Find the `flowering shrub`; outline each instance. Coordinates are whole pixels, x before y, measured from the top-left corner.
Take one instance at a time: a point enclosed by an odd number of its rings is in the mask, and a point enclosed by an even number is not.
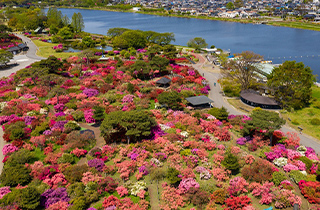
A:
[[[50,189],[46,190],[42,195],[41,193],[40,201],[40,205],[46,208],[50,207],[49,206],[54,204],[60,201],[61,202],[69,202],[70,198],[68,196],[66,188],[58,188],[54,190],[52,189]]]
[[[271,182],[266,181],[263,185],[258,185],[253,189],[252,194],[252,195],[256,197],[260,197],[261,198],[259,202],[261,204],[268,204],[272,203],[273,199],[274,199],[274,195],[272,193],[272,189],[274,186],[275,185]]]
[[[279,190],[278,192],[278,190],[274,192],[275,194],[275,207],[278,208],[283,208],[292,207],[296,202],[300,207],[302,203],[302,202],[300,197],[292,193],[294,192],[291,191],[286,189],[283,189]]]
[[[72,152],[71,150],[71,154],[73,154],[78,157],[83,156],[87,154],[87,150],[75,148]]]
[[[280,157],[282,158],[277,158],[273,160],[273,162],[276,166],[281,167],[285,166],[287,163],[287,158],[286,158]]]
[[[242,209],[247,206],[251,203],[251,198],[249,198],[249,197],[245,195],[246,196],[233,197],[232,195],[231,198],[227,198],[225,201],[226,205],[228,208],[228,209],[233,210],[238,210]]]
[[[123,103],[129,103],[133,102],[134,96],[135,95],[127,94],[129,95],[125,95],[122,100]]]
[[[99,94],[99,91],[95,89],[91,89],[87,88],[88,89],[84,89],[83,92],[87,97],[91,97],[95,96]]]
[[[97,170],[101,172],[102,172],[105,165],[103,160],[95,158],[95,159],[90,160],[88,161],[88,165],[89,167],[93,167]]]
[[[94,123],[95,121],[95,119],[93,117],[94,114],[92,109],[88,109],[90,110],[85,110],[84,112],[84,116],[86,123]]]
[[[230,195],[236,196],[241,194],[244,193],[248,192],[249,191],[245,188],[249,185],[244,178],[240,177],[235,177],[229,181],[229,186],[228,191]]]
[[[3,147],[2,152],[4,156],[9,155],[14,152],[18,150],[18,147],[15,146],[11,144],[7,144]]]
[[[292,164],[289,163],[287,164],[283,167],[283,169],[285,172],[289,172],[293,170],[298,170],[300,169],[296,166]]]
[[[182,179],[182,180],[179,185],[179,189],[183,195],[185,193],[191,188],[198,188],[200,187],[198,183],[192,178],[188,178],[186,179]]]
[[[299,183],[299,187],[303,196],[311,203],[320,203],[320,182],[316,182],[310,181],[307,182],[303,180],[302,179]]]
[[[5,195],[11,192],[10,189],[10,187],[8,186],[4,187],[1,187],[0,190],[0,199],[2,199],[4,195]]]
[[[128,195],[128,191],[127,188],[123,187],[124,186],[120,186],[116,188],[116,190],[120,196],[121,197],[126,196],[124,195]]]
[[[165,183],[162,185],[163,189],[161,197],[161,208],[164,209],[178,209],[179,207],[183,207],[185,204],[184,200],[183,202],[183,197],[178,193],[176,189],[171,187]]]

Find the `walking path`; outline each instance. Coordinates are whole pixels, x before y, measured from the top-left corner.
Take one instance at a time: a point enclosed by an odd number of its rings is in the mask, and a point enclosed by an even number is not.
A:
[[[247,114],[236,109],[232,106],[226,101],[227,97],[225,97],[221,94],[223,93],[218,81],[221,77],[220,70],[215,66],[209,63],[203,55],[199,54],[192,54],[195,55],[199,60],[200,61],[196,64],[191,65],[200,72],[199,73],[205,77],[209,83],[211,89],[209,92],[209,98],[213,100],[214,102],[215,107],[221,108],[222,106],[226,108],[230,114],[239,115],[245,115]],[[297,133],[300,138],[300,143],[305,146],[313,148],[316,152],[318,154],[320,154],[320,142],[319,140],[305,134],[301,134],[286,124],[280,129],[285,133],[289,132],[293,132]],[[214,83],[216,83],[216,86],[214,86]]]
[[[37,61],[45,59],[45,58],[37,56],[36,54],[37,48],[35,44],[28,38],[20,34],[14,34],[18,37],[21,38],[24,43],[26,43],[29,48],[29,49],[26,53],[18,54],[20,55],[15,55],[13,59],[9,62],[12,63],[16,63],[19,65],[12,67],[10,67],[6,69],[0,70],[0,78],[3,77],[7,77],[13,73],[28,66]]]

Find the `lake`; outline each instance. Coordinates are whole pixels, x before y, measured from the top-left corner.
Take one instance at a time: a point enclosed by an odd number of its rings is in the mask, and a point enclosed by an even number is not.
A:
[[[81,13],[83,17],[85,25],[84,31],[93,33],[106,35],[108,29],[118,27],[133,29],[157,31],[158,32],[174,32],[176,41],[172,44],[186,46],[188,41],[195,37],[201,37],[205,39],[209,47],[212,45],[225,50],[229,50],[233,53],[239,53],[243,51],[252,51],[264,56],[265,60],[272,60],[274,64],[282,63],[287,60],[295,60],[298,62],[303,62],[313,70],[314,74],[320,75],[320,32],[314,31],[264,25],[245,24],[239,23],[209,20],[194,19],[157,16],[133,13],[114,12],[95,10],[73,9],[59,9],[63,15],[67,15],[71,19],[73,13]]]

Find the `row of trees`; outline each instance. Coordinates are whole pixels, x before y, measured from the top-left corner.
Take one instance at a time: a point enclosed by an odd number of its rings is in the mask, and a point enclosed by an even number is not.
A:
[[[315,81],[315,78],[310,67],[306,67],[302,62],[298,63],[295,61],[287,61],[278,67],[273,69],[272,73],[266,78],[268,79],[267,86],[274,91],[275,99],[281,104],[283,108],[290,108],[299,109],[305,107],[309,104],[312,97],[312,86]],[[261,79],[258,73],[259,61],[263,59],[263,56],[248,51],[246,51],[236,55],[237,59],[227,60],[226,57],[221,59],[223,67],[224,67],[221,72],[224,77],[223,83],[225,84],[224,89],[231,92],[238,88],[238,91],[252,88],[253,89],[257,89],[264,84],[258,82]],[[230,90],[229,86],[233,86],[233,90]]]
[[[30,7],[29,9],[21,8],[16,9],[12,9],[8,8],[6,11],[6,15],[9,20],[8,25],[13,29],[22,31],[24,30],[31,31],[36,29],[39,27],[45,28],[49,28],[51,34],[56,34],[64,27],[69,27],[73,31],[77,33],[83,31],[84,27],[83,17],[82,17],[81,13],[74,13],[71,22],[67,15],[63,16],[61,12],[56,9],[58,8],[49,8],[46,15],[41,9],[37,8]]]
[[[174,34],[172,33],[160,33],[152,31],[148,31],[134,30],[123,28],[112,28],[107,31],[107,36],[111,37],[114,48],[126,49],[132,47],[136,49],[146,47],[148,43],[152,43],[157,44],[162,46],[170,44],[170,42],[175,41]]]

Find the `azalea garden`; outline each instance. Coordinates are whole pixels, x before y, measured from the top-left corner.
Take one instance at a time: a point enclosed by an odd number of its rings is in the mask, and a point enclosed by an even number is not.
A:
[[[4,157],[4,167],[0,177],[0,209],[48,209],[52,210],[81,209],[93,210],[98,209],[112,210],[117,209],[204,209],[257,210],[270,208],[291,209],[296,204],[302,209],[320,209],[320,176],[319,157],[313,149],[300,145],[298,136],[293,133],[284,134],[279,129],[285,122],[275,113],[255,108],[250,115],[231,116],[224,108],[195,109],[188,105],[186,97],[207,95],[211,88],[197,70],[186,64],[188,60],[184,58],[175,58],[169,49],[167,53],[158,54],[147,48],[136,50],[113,51],[107,53],[116,57],[105,61],[98,61],[97,56],[71,57],[63,60],[53,57],[37,62],[18,72],[0,80],[0,122],[4,131],[3,138],[7,143],[2,150]],[[158,87],[155,82],[164,76],[171,80],[170,86],[166,88]]]

